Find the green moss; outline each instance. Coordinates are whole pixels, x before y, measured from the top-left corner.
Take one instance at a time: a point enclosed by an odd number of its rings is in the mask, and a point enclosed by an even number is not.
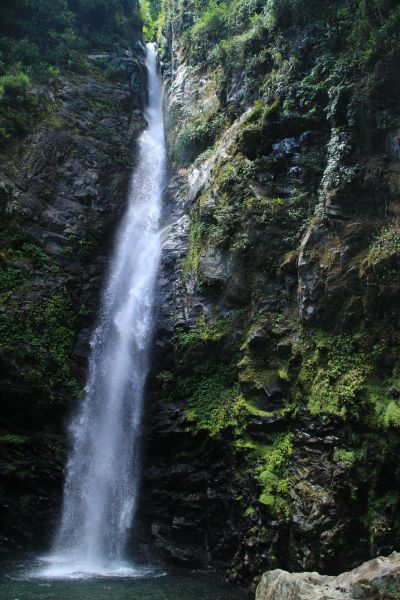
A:
[[[394,223],[387,228],[382,230],[376,239],[375,239],[370,248],[366,260],[366,266],[374,266],[394,256],[400,257],[400,226],[398,223]]]
[[[269,168],[260,161],[249,161],[240,153],[216,163],[212,183],[201,195],[192,212],[192,221],[189,253],[186,263],[186,273],[193,264],[193,271],[200,276],[199,267],[201,251],[208,247],[216,248],[223,253],[230,252],[245,258],[252,250],[255,238],[257,243],[262,228],[268,228],[271,232],[269,243],[256,258],[264,272],[275,274],[286,252],[298,244],[306,226],[308,207],[304,195],[294,193],[289,199],[261,193],[262,187],[256,184],[257,173]]]
[[[196,329],[189,330],[182,328],[175,329],[175,343],[176,351],[174,372],[168,372],[166,377],[161,374],[162,383],[167,390],[170,386],[173,391],[175,402],[177,397],[181,398],[191,429],[196,430],[200,429],[207,430],[212,435],[217,435],[223,430],[237,425],[243,401],[238,383],[236,367],[237,346],[230,337],[238,316],[234,315],[208,322],[202,316],[198,321]]]
[[[294,437],[291,432],[281,433],[265,433],[262,443],[248,436],[243,431],[234,439],[234,447],[239,451],[245,474],[253,474],[258,490],[258,501],[260,506],[267,510],[275,518],[287,520],[290,516],[290,501],[289,497],[290,485],[289,467],[291,457],[293,453],[293,441]],[[255,513],[251,506],[249,512],[245,511],[246,516],[251,516]]]
[[[189,361],[192,357],[195,352],[201,353],[208,347],[210,342],[218,342],[224,339],[229,334],[232,329],[234,320],[234,316],[229,316],[220,318],[213,321],[207,322],[203,314],[198,320],[196,329],[175,328],[175,340],[178,356],[177,358],[185,356],[185,365],[186,363],[186,355],[189,355]]]
[[[18,289],[23,285],[25,281],[23,273],[20,269],[12,267],[0,268],[0,302],[6,302],[9,297]]]
[[[399,366],[398,362],[389,370],[382,370],[380,365],[381,357],[384,352],[383,346],[377,343],[373,334],[358,333],[353,335],[333,333],[319,330],[303,332],[295,346],[295,351],[301,362],[297,378],[293,378],[291,393],[301,401],[306,401],[311,414],[324,416],[333,415],[349,421],[361,421],[373,428],[400,427],[400,387]]]
[[[255,508],[251,506],[249,506],[245,511],[244,516],[248,518],[252,518],[254,516],[255,512]]]
[[[263,356],[256,356],[246,355],[238,362],[239,376],[240,381],[244,386],[246,384],[255,390],[263,390],[268,387],[277,379],[278,373],[277,368],[271,368],[269,364]]]
[[[345,417],[350,410],[354,417],[360,410],[359,402],[361,394],[366,390],[366,378],[371,371],[371,367],[364,352],[351,337],[343,334],[332,335],[322,331],[306,333],[303,338],[303,361],[299,376],[299,380],[306,392],[307,403],[311,414],[330,414]]]
[[[274,139],[274,125],[278,122],[280,111],[280,100],[276,99],[273,103],[266,105],[261,101],[256,102],[252,110],[246,117],[237,135],[236,139],[239,150],[250,158],[254,158],[272,148],[272,143]]]
[[[390,490],[385,493],[380,492],[372,487],[369,492],[368,497],[368,509],[364,516],[363,521],[369,532],[369,536],[370,552],[375,553],[380,546],[382,533],[387,532],[388,523],[391,523],[394,535],[397,536],[400,531],[400,520],[398,516],[400,503],[400,496],[397,489]]]
[[[259,498],[259,502],[268,507],[271,512],[275,515],[287,518],[290,516],[290,508],[288,499],[288,495],[290,487],[290,481],[287,472],[290,459],[293,452],[292,442],[293,440],[293,433],[288,433],[275,435],[271,445],[265,446],[263,459],[263,463],[258,467],[257,480],[261,484],[262,490]]]
[[[95,247],[95,245],[93,241],[87,240],[79,240],[78,245],[78,255],[82,257],[83,258],[89,258],[93,255]]]
[[[383,422],[386,427],[395,426],[400,428],[400,405],[399,401],[390,400],[384,410],[382,417]]]
[[[200,167],[202,163],[209,159],[214,154],[214,150],[213,148],[209,148],[197,156],[193,163],[193,167],[197,167],[196,168]]]
[[[367,389],[368,393],[368,399],[374,412],[374,416],[380,426],[387,428],[394,427],[400,427],[400,365],[397,363],[390,374],[385,377],[378,377],[377,373],[369,384]]]
[[[189,249],[185,261],[185,266],[184,271],[186,276],[190,271],[194,274],[198,273],[200,254],[204,244],[205,225],[200,221],[198,216],[194,213],[192,213],[191,223],[189,235]]]
[[[222,368],[216,373],[200,381],[197,386],[193,394],[188,398],[186,415],[190,421],[195,421],[197,428],[208,430],[211,436],[217,435],[220,431],[229,427],[234,427],[237,423],[237,418],[241,409],[242,397],[238,384],[229,387],[234,381],[231,370]]]
[[[231,248],[235,251],[244,250],[246,244],[241,227],[241,222],[243,218],[245,202],[252,194],[248,182],[253,173],[253,167],[250,162],[240,156],[236,155],[229,159],[225,159],[216,166],[212,185],[204,191],[197,203],[197,221],[202,227],[202,246],[210,245],[216,247],[225,252]]]
[[[168,383],[172,381],[173,381],[173,373],[170,371],[162,371],[157,374],[157,378],[160,382],[164,383]]]
[[[27,261],[32,263],[35,267],[39,267],[43,265],[50,265],[51,261],[50,257],[42,248],[37,245],[32,243],[24,242],[17,250],[9,249],[8,254],[9,258],[13,261]]]
[[[2,434],[4,435],[0,435],[0,443],[19,445],[25,444],[29,439],[27,436],[20,435],[14,434]]]
[[[66,291],[56,293],[50,298],[37,305],[24,305],[23,298],[18,292],[26,282],[18,269],[6,270],[6,277],[0,278],[0,291],[5,302],[6,310],[0,314],[0,336],[2,348],[16,352],[17,356],[29,365],[22,374],[39,390],[46,390],[52,398],[58,388],[63,387],[68,388],[75,393],[79,393],[79,387],[70,370],[69,361],[75,338],[75,325],[76,319],[71,309],[71,302]]]
[[[381,286],[383,285],[397,289],[397,277],[400,260],[400,224],[396,222],[382,229],[372,243],[369,249],[366,257],[361,266],[360,272],[362,276],[366,278],[368,287],[376,290],[380,294]]]
[[[15,97],[19,95],[23,95],[28,91],[31,82],[29,77],[26,73],[18,72],[14,74],[7,74],[0,77],[0,101],[2,101],[6,95],[7,96]]]

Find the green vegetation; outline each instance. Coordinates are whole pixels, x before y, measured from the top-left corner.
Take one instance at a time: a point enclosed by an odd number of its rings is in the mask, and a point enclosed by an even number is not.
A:
[[[290,458],[293,452],[292,443],[293,433],[277,434],[271,446],[266,446],[264,452],[264,464],[258,470],[257,478],[262,487],[262,492],[259,498],[260,503],[270,508],[276,515],[288,518],[290,515],[290,507],[288,501],[288,494],[290,487],[290,482],[288,477],[287,470]]]
[[[382,262],[386,261],[394,257],[400,256],[400,227],[399,223],[394,223],[387,228],[382,230],[378,236],[373,242],[369,250],[366,261],[366,267],[372,266],[374,267],[378,265]]]
[[[78,383],[71,373],[69,361],[75,338],[75,319],[68,296],[63,292],[55,295],[42,305],[31,307],[27,310],[12,298],[6,304],[8,310],[0,315],[0,329],[1,347],[5,350],[14,350],[20,359],[26,361],[27,367],[23,375],[28,380],[42,393],[47,392],[52,399],[61,388],[66,387],[75,394],[80,394],[80,389]]]
[[[187,166],[195,160],[199,155],[207,150],[213,144],[224,125],[225,120],[222,114],[210,114],[205,120],[204,116],[200,116],[190,121],[180,130],[176,139],[173,151],[173,157],[180,166]]]
[[[140,4],[141,6],[141,13],[143,24],[143,32],[144,36],[147,41],[155,41],[157,35],[158,25],[158,21],[160,16],[161,4],[161,0],[141,0]]]
[[[205,313],[190,327],[177,326],[174,333],[174,355],[157,375],[156,384],[161,411],[176,406],[188,435],[214,442],[233,455],[232,473],[251,497],[238,496],[242,513],[260,532],[271,519],[286,523],[291,518],[291,486],[297,484],[299,461],[305,460],[295,436],[309,426],[333,472],[345,473],[348,481],[341,500],[350,514],[359,514],[370,536],[371,549],[377,547],[381,521],[388,518],[396,536],[400,532],[397,455],[400,420],[400,356],[397,320],[391,320],[397,300],[400,239],[397,208],[384,187],[385,173],[369,198],[367,189],[375,161],[365,169],[363,152],[384,152],[388,133],[397,130],[394,106],[398,104],[397,79],[391,72],[398,57],[400,9],[396,0],[337,0],[323,4],[317,0],[161,0],[97,0],[5,0],[0,8],[0,150],[6,152],[41,121],[54,128],[67,129],[60,103],[40,92],[42,83],[52,92],[60,77],[76,74],[107,83],[122,82],[123,68],[104,62],[98,72],[87,54],[116,49],[138,32],[143,23],[146,40],[158,39],[169,82],[180,59],[190,66],[188,91],[193,104],[179,97],[169,116],[172,162],[183,171],[213,157],[208,179],[190,208],[189,249],[183,269],[188,285]],[[40,247],[28,242],[13,229],[0,228],[0,333],[2,353],[15,355],[22,366],[20,376],[45,402],[61,400],[66,390],[76,396],[81,392],[70,364],[78,323],[93,315],[91,309],[75,300],[63,271]],[[87,102],[85,121],[99,139],[124,149],[124,135],[98,123],[122,109],[94,100]],[[298,314],[299,255],[318,310],[315,326],[300,325]],[[75,256],[89,262],[97,251],[95,242],[71,238],[59,264]],[[369,244],[350,227],[369,220],[377,234]],[[299,246],[314,217],[321,227],[309,231],[319,238],[300,251]],[[29,438],[4,433],[0,443],[21,447]],[[126,152],[115,150],[115,165],[129,166]],[[347,253],[351,255],[345,275],[338,273]],[[340,300],[331,309],[329,291]],[[21,496],[21,504],[28,508],[31,496]],[[2,206],[8,198],[5,188],[0,188]],[[44,190],[43,199],[50,198],[51,190]],[[207,282],[206,271],[217,274]]]
[[[24,444],[30,439],[26,436],[14,434],[0,434],[0,444],[22,445]]]
[[[291,32],[318,24],[320,37],[327,35],[339,41],[356,65],[369,63],[394,49],[399,25],[400,11],[395,0],[377,0],[373,2],[362,0],[352,0],[348,2],[338,2],[322,7],[313,0],[272,0],[266,4],[257,0],[228,0],[223,2],[191,0],[188,4],[193,23],[185,32],[184,39],[193,56],[200,62],[205,63],[211,59],[217,64],[219,59],[235,52],[244,64],[251,40],[257,40],[261,32],[265,37],[272,30],[283,30]],[[165,0],[163,4],[164,27],[171,22],[171,4]],[[265,69],[265,54],[260,60]]]
[[[55,72],[53,67],[71,68],[82,52],[98,48],[113,48],[118,35],[127,39],[140,30],[142,22],[139,13],[139,4],[134,0],[79,0],[73,3],[66,0],[45,0],[41,1],[19,0],[12,2],[7,0],[0,6],[0,45],[2,67],[19,64],[31,71],[51,75]],[[50,66],[53,70],[48,71]]]
[[[20,234],[12,234],[12,228],[2,230],[2,243],[8,243],[8,247],[0,250],[1,267],[0,272],[0,300],[3,309],[0,313],[0,345],[3,351],[13,351],[26,367],[21,375],[42,393],[47,392],[51,398],[55,398],[60,389],[65,387],[75,394],[80,394],[80,389],[76,379],[71,373],[69,359],[74,344],[76,319],[68,292],[62,288],[53,291],[53,295],[41,297],[40,304],[32,297],[31,286],[37,277],[41,278],[41,286],[47,286],[52,279],[54,266],[50,258],[41,248],[34,244],[26,242]]]
[[[360,273],[365,279],[367,287],[379,296],[383,285],[387,288],[387,296],[391,296],[396,297],[398,293],[398,276],[400,261],[400,227],[397,221],[382,229],[371,243],[366,257],[361,266]]]
[[[240,508],[248,521],[266,524],[271,515],[279,521],[290,519],[293,485],[297,485],[299,461],[308,462],[295,442],[298,430],[310,429],[323,447],[325,430],[335,432],[335,441],[326,440],[326,460],[334,473],[344,471],[349,482],[340,500],[351,514],[361,515],[374,547],[381,521],[388,518],[398,532],[398,469],[394,462],[399,449],[400,401],[398,318],[399,235],[397,198],[376,174],[370,163],[387,154],[388,134],[398,130],[391,97],[399,98],[397,70],[400,23],[400,9],[396,0],[338,0],[322,4],[316,0],[189,0],[183,5],[173,0],[163,0],[159,26],[159,42],[162,58],[172,74],[180,61],[192,71],[179,71],[187,80],[188,101],[177,96],[169,123],[175,166],[201,168],[202,161],[212,157],[207,182],[190,208],[189,249],[183,271],[191,287],[195,281],[209,316],[188,331],[179,328],[175,340],[175,366],[160,378],[164,395],[184,408],[190,433],[207,432],[235,450],[235,474],[252,494]],[[237,314],[223,334],[212,339],[206,329],[227,311]],[[301,325],[298,318],[299,302],[306,287],[316,312]],[[302,493],[319,503],[319,481],[308,482]],[[377,186],[368,190],[370,178]],[[301,287],[296,287],[301,270]]]
[[[201,15],[191,28],[186,35],[187,44],[190,45],[192,52],[198,61],[206,62],[210,54],[214,49],[217,43],[226,36],[228,30],[229,6],[225,3],[219,3],[213,2],[201,12]]]
[[[173,376],[161,378],[167,388],[177,382],[179,396],[184,400],[187,418],[195,427],[208,430],[211,435],[216,435],[228,427],[234,427],[237,423],[237,418],[240,411],[242,400],[235,370],[235,358],[237,351],[235,344],[229,339],[229,334],[236,319],[234,317],[221,319],[208,326],[204,318],[199,319],[198,328],[194,330],[177,329],[175,334],[176,354],[176,371]],[[219,357],[221,351],[224,355],[223,361]]]
[[[309,336],[305,334],[304,360],[299,375],[299,382],[307,389],[308,405],[312,414],[326,413],[344,417],[349,413],[355,418],[360,406],[360,395],[365,390],[366,378],[372,369],[365,354],[358,346],[351,337],[343,335],[331,335],[324,332],[318,332]]]
[[[191,271],[197,274],[199,281],[203,281],[203,273],[201,256],[209,248],[215,248],[224,255],[230,253],[249,261],[252,269],[259,265],[262,270],[271,274],[276,272],[287,253],[298,245],[307,225],[307,216],[309,209],[309,200],[305,193],[294,191],[290,197],[281,197],[272,195],[278,191],[272,184],[268,189],[257,184],[257,177],[268,167],[263,160],[250,161],[239,154],[227,159],[217,160],[211,185],[205,189],[192,209],[189,251],[186,261],[185,272]],[[260,248],[257,256],[253,256],[252,249],[259,236],[265,236],[265,231],[269,234],[268,245]]]
[[[36,106],[36,101],[30,92],[31,84],[31,80],[29,76],[21,71],[14,74],[8,74],[0,77],[0,147],[10,141],[16,136],[21,136],[29,132],[33,125]]]
[[[228,365],[226,368],[214,369],[215,373],[200,381],[188,399],[187,406],[188,406],[187,417],[190,421],[195,421],[198,428],[208,429],[211,435],[216,435],[222,430],[229,426],[235,426],[237,421],[237,416],[240,410],[242,397],[240,393],[239,385],[231,386],[235,376],[234,372]]]
[[[340,448],[335,451],[334,458],[344,467],[348,469],[352,468],[354,464],[356,459],[355,453],[353,450],[349,450]]]
[[[135,0],[20,0],[13,2],[6,0],[0,5],[0,149],[2,156],[2,171],[13,177],[11,156],[21,139],[32,132],[40,122],[50,128],[72,130],[77,133],[58,112],[62,110],[62,102],[54,99],[60,83],[59,78],[88,75],[96,81],[120,81],[121,75],[112,65],[87,59],[89,54],[125,48],[129,41],[140,35],[142,24],[139,2]],[[81,392],[76,377],[71,371],[71,354],[75,340],[77,324],[92,314],[85,306],[75,306],[69,290],[65,286],[64,271],[39,246],[28,241],[19,230],[19,223],[4,210],[10,198],[9,191],[3,183],[0,189],[1,211],[3,221],[0,231],[0,346],[7,356],[15,355],[23,367],[20,375],[41,399],[60,400],[67,390],[76,396]],[[115,144],[115,163],[130,167],[126,149],[128,142],[108,129],[98,127],[96,123],[125,108],[88,98],[76,109],[83,112],[85,122],[93,127],[95,134]],[[71,246],[64,247],[65,259],[71,251],[83,260],[89,260],[94,252],[93,241],[77,240],[71,237]],[[52,190],[44,189],[41,197],[47,202],[51,200]]]
[[[361,421],[373,428],[380,428],[400,427],[400,404],[398,400],[398,392],[400,388],[399,370],[397,362],[391,370],[385,372],[380,365],[381,358],[385,351],[383,346],[375,341],[373,335],[349,335],[318,331],[310,332],[304,331],[296,348],[303,357],[301,367],[298,373],[298,387],[293,394],[306,399],[311,414],[324,416],[333,415],[350,422]]]
[[[34,83],[47,83],[56,78],[63,72],[87,73],[90,69],[86,56],[88,52],[107,49],[112,50],[119,44],[121,39],[129,39],[142,28],[142,23],[138,2],[134,0],[81,0],[74,2],[67,0],[18,0],[14,2],[6,0],[0,5],[0,149],[6,147],[10,140],[17,139],[30,132],[39,118],[43,116],[43,112],[52,111],[51,102],[39,101],[34,91]]]

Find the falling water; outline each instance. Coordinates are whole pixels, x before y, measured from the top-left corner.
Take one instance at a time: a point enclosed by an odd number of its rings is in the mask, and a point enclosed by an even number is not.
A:
[[[140,471],[140,443],[144,388],[148,367],[155,283],[161,252],[160,214],[162,193],[165,181],[166,157],[162,108],[162,89],[156,66],[155,46],[147,44],[147,65],[149,73],[149,101],[147,112],[148,127],[140,136],[138,163],[132,178],[126,212],[118,231],[110,269],[102,300],[99,321],[92,338],[88,380],[81,409],[71,423],[72,448],[67,467],[62,516],[48,570],[49,575],[72,575],[82,573],[114,574],[123,568],[127,535],[132,523],[137,500]]]

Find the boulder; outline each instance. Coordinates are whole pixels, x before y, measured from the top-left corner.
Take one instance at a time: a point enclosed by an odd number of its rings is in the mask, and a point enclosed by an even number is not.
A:
[[[400,597],[400,554],[394,551],[390,556],[375,558],[350,571],[337,576],[324,576],[315,572],[291,573],[278,569],[264,573],[256,591],[256,600],[394,600]]]

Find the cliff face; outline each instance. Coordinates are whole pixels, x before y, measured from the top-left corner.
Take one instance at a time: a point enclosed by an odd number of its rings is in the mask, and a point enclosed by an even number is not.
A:
[[[399,242],[400,80],[398,72],[400,12],[395,1],[338,0],[323,8],[314,0],[233,0],[220,4],[171,0],[162,7],[160,57],[166,88],[166,108],[172,175],[167,192],[165,218],[169,227],[158,290],[158,311],[148,417],[139,541],[168,561],[186,565],[213,565],[242,585],[252,585],[266,569],[314,570],[333,575],[371,557],[394,550],[399,531],[398,429],[400,425],[399,330]],[[4,547],[32,549],[44,542],[59,509],[65,453],[64,422],[82,392],[89,339],[114,226],[123,208],[137,135],[145,125],[142,114],[146,81],[141,44],[129,48],[120,43],[119,51],[91,53],[73,67],[57,73],[46,83],[34,83],[27,99],[22,76],[7,83],[15,106],[33,106],[32,126],[23,140],[10,138],[0,113],[0,137],[11,140],[0,159],[0,262],[0,383],[3,403],[0,408],[0,533]]]
[[[334,2],[324,9],[316,2],[237,2],[217,6],[170,2],[163,7],[160,53],[166,88],[168,136],[174,173],[168,193],[169,216],[175,224],[165,250],[159,293],[161,307],[155,349],[155,365],[150,386],[152,395],[141,514],[152,542],[162,557],[180,564],[218,566],[234,580],[248,585],[266,569],[313,570],[334,574],[395,547],[398,534],[399,475],[396,460],[400,419],[398,275],[399,257],[399,188],[400,80],[396,67],[399,57],[399,10],[395,3]]]
[[[2,400],[0,410],[0,538],[4,549],[43,547],[51,536],[60,508],[66,445],[65,430],[66,421],[81,395],[85,377],[90,332],[98,307],[100,289],[105,270],[114,226],[124,206],[129,178],[134,162],[136,140],[145,125],[143,111],[146,95],[145,48],[138,38],[131,47],[121,42],[116,51],[88,54],[85,74],[73,69],[53,77],[47,84],[33,84],[30,93],[35,99],[35,124],[22,141],[14,140],[2,154],[0,168],[1,227],[0,387]]]

